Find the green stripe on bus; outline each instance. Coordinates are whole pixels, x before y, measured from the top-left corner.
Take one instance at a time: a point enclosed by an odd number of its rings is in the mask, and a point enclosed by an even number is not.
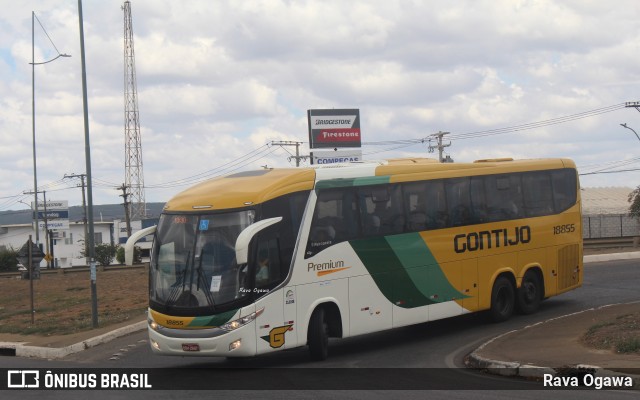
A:
[[[233,316],[237,313],[238,309],[236,309],[211,316],[207,316],[195,317],[188,326],[189,328],[198,327],[218,327],[230,321]]]
[[[349,241],[352,247],[371,275],[379,289],[388,300],[399,307],[408,308],[413,308],[467,297],[454,288],[443,273],[428,247],[418,233],[410,233],[401,235]]]
[[[401,235],[387,236],[386,239],[397,256],[413,282],[422,294],[437,302],[442,302],[470,297],[460,292],[451,284],[442,270],[439,264],[423,239],[418,233],[410,233]]]
[[[347,178],[340,178],[327,180],[323,180],[316,183],[315,189],[319,190],[331,188],[339,188],[359,186],[375,185],[384,184],[390,183],[390,176],[369,176],[371,177]]]

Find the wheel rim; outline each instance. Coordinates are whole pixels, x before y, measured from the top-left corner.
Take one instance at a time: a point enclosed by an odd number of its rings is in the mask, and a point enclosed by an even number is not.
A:
[[[498,290],[496,298],[496,302],[497,308],[502,314],[508,312],[509,307],[509,303],[508,296],[509,298],[508,290],[503,287]]]
[[[526,281],[523,285],[523,295],[524,293],[523,299],[525,303],[530,304],[535,302],[537,298],[537,289],[535,284],[531,281]]]

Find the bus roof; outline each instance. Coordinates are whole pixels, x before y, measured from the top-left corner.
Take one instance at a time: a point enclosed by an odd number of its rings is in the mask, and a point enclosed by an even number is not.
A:
[[[288,193],[312,189],[315,181],[315,171],[310,168],[284,168],[280,169],[266,169],[241,172],[209,180],[196,185],[174,196],[165,206],[164,211],[178,211],[211,210],[246,207],[250,205],[260,203]]]
[[[241,172],[208,180],[183,191],[172,198],[165,206],[164,211],[181,211],[214,210],[246,207],[254,204],[258,204],[288,193],[313,189],[316,183],[321,181],[364,178],[363,182],[396,182],[432,178],[441,178],[455,176],[469,176],[493,173],[519,172],[537,169],[575,168],[574,162],[568,159],[534,159],[528,160],[494,159],[479,160],[472,163],[440,163],[436,160],[424,158],[406,158],[323,165],[301,168],[276,168]],[[375,177],[385,178],[380,180]]]

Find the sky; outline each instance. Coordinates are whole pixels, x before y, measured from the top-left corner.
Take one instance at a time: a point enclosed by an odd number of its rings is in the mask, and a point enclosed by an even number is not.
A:
[[[223,174],[251,169],[295,166],[295,148],[272,145],[273,141],[301,141],[300,154],[308,154],[307,109],[359,108],[363,158],[437,157],[421,139],[445,131],[446,154],[458,162],[500,157],[525,158],[569,157],[578,164],[582,187],[640,186],[640,137],[640,110],[626,105],[640,100],[640,2],[631,0],[604,1],[396,0],[343,1],[243,0],[131,0],[145,201],[164,202],[196,182]],[[32,95],[35,100],[36,163],[38,190],[46,190],[47,200],[67,200],[70,206],[83,204],[79,179],[64,176],[87,173],[78,2],[70,0],[0,0],[4,5],[0,18],[0,211],[28,209],[34,187]],[[93,204],[122,203],[119,187],[125,181],[124,74],[124,14],[121,0],[84,0],[82,4],[84,33]],[[35,64],[47,61],[62,53],[72,56],[32,67],[32,48]],[[37,16],[32,36],[32,11]]]

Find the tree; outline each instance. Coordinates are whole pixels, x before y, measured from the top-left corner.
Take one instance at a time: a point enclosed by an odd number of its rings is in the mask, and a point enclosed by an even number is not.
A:
[[[125,251],[124,247],[119,247],[117,250],[116,259],[120,264],[124,264],[125,262]],[[134,246],[134,252],[133,263],[140,263],[141,261],[141,250],[138,246]]]
[[[95,246],[95,258],[98,263],[102,266],[109,266],[116,255],[118,247],[117,245],[108,244],[104,242],[103,244],[99,244]]]
[[[629,215],[633,217],[640,218],[640,186],[639,186],[629,194],[628,198],[628,202],[632,204],[630,206],[629,209]]]

